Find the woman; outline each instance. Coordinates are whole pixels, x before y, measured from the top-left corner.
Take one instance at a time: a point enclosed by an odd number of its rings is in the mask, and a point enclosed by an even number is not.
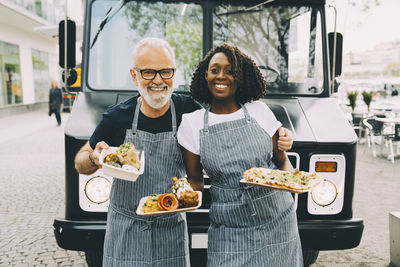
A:
[[[277,168],[289,171],[292,167],[285,152],[279,150],[277,130],[281,125],[267,105],[257,100],[266,94],[266,84],[259,70],[252,59],[241,52],[237,47],[226,44],[221,44],[210,51],[199,64],[191,82],[191,92],[194,99],[207,104],[208,108],[195,111],[184,115],[178,133],[178,141],[182,147],[189,179],[196,188],[202,184],[202,167],[211,179],[211,192],[212,202],[209,213],[211,223],[208,233],[208,266],[302,266],[302,254],[293,199],[290,193],[281,191],[246,186],[239,182],[242,178],[245,170],[255,167]]]

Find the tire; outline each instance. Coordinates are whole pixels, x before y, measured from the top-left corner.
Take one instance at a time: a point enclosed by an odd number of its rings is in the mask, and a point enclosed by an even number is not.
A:
[[[303,262],[305,267],[310,265],[316,262],[317,258],[318,258],[319,252],[318,250],[303,250]]]
[[[97,251],[85,251],[85,255],[86,261],[89,267],[102,267],[103,255],[103,251],[99,250]]]

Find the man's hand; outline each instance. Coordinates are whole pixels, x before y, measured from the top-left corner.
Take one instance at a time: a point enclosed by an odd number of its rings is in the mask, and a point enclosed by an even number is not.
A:
[[[97,143],[95,149],[93,150],[88,142],[79,150],[75,158],[75,169],[76,169],[78,173],[88,175],[93,173],[98,169],[101,167],[99,160],[102,149],[106,149],[106,148],[110,147],[103,141]]]
[[[277,144],[278,142],[278,149],[282,151],[287,151],[291,149],[292,148],[293,140],[291,131],[283,127],[280,127],[278,130],[279,138]]]
[[[109,148],[108,144],[103,141],[97,143],[95,148],[93,152],[92,153],[92,157],[96,165],[101,168],[101,166],[99,162],[100,156],[101,153],[103,149],[105,149]]]

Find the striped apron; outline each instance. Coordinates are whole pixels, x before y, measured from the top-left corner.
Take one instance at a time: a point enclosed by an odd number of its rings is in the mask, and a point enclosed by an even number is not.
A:
[[[249,114],[246,108],[241,106],[246,118],[217,124],[210,126],[208,122],[209,108],[205,111],[204,120],[204,127],[200,132],[200,156],[202,165],[210,178],[211,184],[210,190],[212,202],[209,212],[211,222],[208,233],[208,266],[274,266],[303,266],[302,253],[293,198],[289,192],[247,186],[239,182],[242,178],[245,170],[255,167],[277,168],[272,161],[272,138],[257,123]]]
[[[185,267],[190,265],[189,257],[188,238],[186,218],[183,213],[144,217],[136,214],[137,205],[142,197],[155,193],[164,193],[169,192],[172,185],[172,176],[184,177],[185,169],[179,146],[176,137],[177,127],[174,103],[170,101],[172,120],[172,132],[165,132],[154,134],[142,131],[137,129],[139,110],[141,99],[137,104],[131,129],[126,130],[125,142],[130,142],[140,149],[144,149],[146,156],[145,169],[143,174],[134,182],[114,178],[111,191],[104,248],[103,266],[158,266],[162,267],[169,266]]]

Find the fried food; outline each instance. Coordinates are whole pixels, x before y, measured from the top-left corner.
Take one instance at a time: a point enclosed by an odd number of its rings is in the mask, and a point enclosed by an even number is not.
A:
[[[104,162],[113,166],[120,167],[124,168],[125,169],[130,170],[132,169],[128,166],[132,166],[138,170],[140,169],[141,165],[140,159],[136,150],[135,146],[131,143],[124,143],[113,153],[107,154],[104,159]]]
[[[159,209],[168,211],[178,209],[179,205],[179,203],[177,197],[176,198],[175,194],[169,193],[164,193],[166,194],[162,194],[158,197],[157,204]]]
[[[161,211],[160,210],[158,207],[157,200],[158,202],[159,195],[155,194],[151,194],[147,199],[143,207],[143,212],[145,213]]]
[[[172,179],[174,183],[172,187],[171,188],[171,192],[177,196],[179,203],[180,207],[184,208],[197,206],[199,202],[199,197],[197,192],[195,192],[189,183],[186,178],[182,178],[178,179],[177,177],[173,177]]]

